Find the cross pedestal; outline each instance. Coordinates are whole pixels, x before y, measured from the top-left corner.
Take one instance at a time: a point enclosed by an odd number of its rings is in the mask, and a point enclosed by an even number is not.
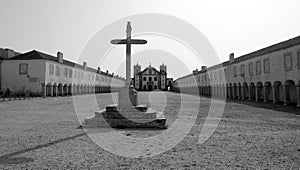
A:
[[[166,128],[166,117],[162,112],[158,112],[150,108],[145,105],[138,105],[137,95],[137,91],[130,85],[130,81],[131,57],[131,44],[146,44],[147,40],[131,39],[131,27],[130,22],[128,22],[126,31],[127,35],[127,39],[120,39],[112,40],[111,43],[116,45],[121,44],[126,44],[126,81],[125,86],[121,88],[118,94],[118,105],[111,105],[107,106],[105,110],[100,111],[96,112],[94,117],[86,118],[81,126],[85,127],[116,127],[139,128]]]
[[[120,107],[137,106],[138,101],[137,100],[137,91],[132,87],[134,86],[130,86],[126,85],[118,92],[118,104]]]

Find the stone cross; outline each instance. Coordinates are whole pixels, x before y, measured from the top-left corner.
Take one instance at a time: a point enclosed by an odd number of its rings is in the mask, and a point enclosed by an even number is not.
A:
[[[131,45],[134,44],[146,44],[147,42],[146,40],[138,39],[131,39],[131,33],[132,29],[129,21],[127,24],[127,28],[126,32],[127,34],[127,38],[125,39],[115,39],[110,42],[113,44],[117,44],[115,45],[122,44],[126,44],[126,85],[130,86],[131,75],[130,70],[131,72]]]

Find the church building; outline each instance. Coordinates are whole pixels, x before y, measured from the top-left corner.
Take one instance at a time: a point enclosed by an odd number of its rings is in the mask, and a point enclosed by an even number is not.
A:
[[[173,79],[171,78],[167,78],[167,66],[163,64],[160,66],[160,70],[159,71],[150,65],[142,71],[141,70],[141,66],[137,64],[135,65],[134,66],[134,77],[132,80],[132,85],[133,83],[135,89],[141,91],[150,91],[158,89],[161,90],[170,90],[172,87],[173,83]]]

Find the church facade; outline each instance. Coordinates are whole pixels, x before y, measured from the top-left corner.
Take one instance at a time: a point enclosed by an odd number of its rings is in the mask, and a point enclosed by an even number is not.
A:
[[[155,68],[150,65],[142,71],[141,70],[141,66],[137,64],[135,65],[134,66],[134,78],[132,79],[132,83],[135,89],[139,91],[143,91],[162,90],[170,90],[170,88],[172,88],[173,83],[173,79],[171,78],[167,78],[167,66],[163,64],[160,67],[159,71]]]

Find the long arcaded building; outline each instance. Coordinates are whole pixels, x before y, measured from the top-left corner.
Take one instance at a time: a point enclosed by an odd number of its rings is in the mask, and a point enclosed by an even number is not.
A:
[[[34,50],[23,54],[18,53],[10,49],[0,49],[0,88],[2,92],[9,88],[12,94],[20,94],[29,93],[35,96],[58,96],[93,93],[108,92],[121,88],[125,83],[125,79],[107,71],[105,72],[101,71],[99,67],[95,69],[88,67],[85,61],[82,65],[63,59],[63,53],[59,52],[54,56]]]
[[[242,100],[252,100],[264,102],[282,103],[284,105],[292,104],[300,108],[300,36],[296,37],[242,56],[234,59],[234,53],[230,54],[229,61],[207,68],[206,66],[202,66],[202,70],[194,70],[193,73],[177,79],[174,84],[177,90],[184,93],[188,93],[219,97]]]

